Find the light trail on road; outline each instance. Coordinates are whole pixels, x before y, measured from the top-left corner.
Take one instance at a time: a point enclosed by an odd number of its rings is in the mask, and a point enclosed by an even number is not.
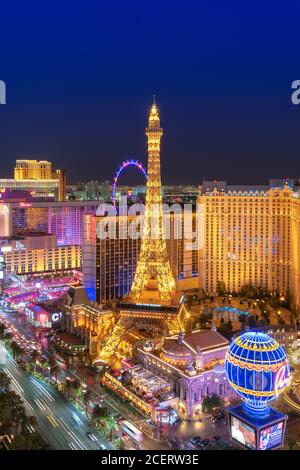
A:
[[[11,389],[15,391],[22,399],[30,414],[36,417],[38,425],[37,430],[52,449],[63,450],[101,450],[101,444],[107,449],[114,449],[111,443],[103,438],[99,431],[88,421],[87,417],[80,413],[74,405],[49,384],[42,382],[19,367],[0,341],[0,368],[11,378]],[[94,436],[93,439],[89,438],[88,434]]]

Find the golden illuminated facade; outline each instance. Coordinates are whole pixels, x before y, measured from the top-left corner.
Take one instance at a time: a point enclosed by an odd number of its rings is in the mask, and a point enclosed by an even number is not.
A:
[[[101,307],[93,303],[87,303],[80,305],[64,305],[64,313],[62,326],[62,330],[68,332],[81,338],[91,358],[93,358],[99,354],[100,350],[106,342],[114,327],[115,315],[111,310],[99,308]]]
[[[84,235],[82,255],[83,282],[85,286],[90,300],[104,303],[122,298],[129,293],[133,281],[141,246],[141,237],[122,237],[122,232],[127,233],[126,224],[130,225],[137,219],[132,216],[105,217],[90,215],[84,215]],[[190,230],[196,231],[196,218],[194,213],[191,218],[190,228],[184,229],[184,218],[182,213],[167,215],[165,219],[165,226],[169,227],[170,236],[166,240],[167,250],[173,275],[176,280],[177,290],[198,288],[198,250],[190,248],[189,244],[192,240],[193,235]],[[115,237],[109,237],[109,230],[104,238],[97,237],[97,225],[103,223],[108,227],[114,227]],[[185,238],[176,238],[176,233],[181,227],[182,234],[185,230]]]
[[[290,229],[291,243],[290,260],[291,266],[290,285],[290,289],[295,307],[299,312],[300,308],[300,193],[294,193],[294,197],[291,198],[291,225]]]
[[[45,161],[31,160],[17,160],[14,170],[14,180],[27,180],[31,179],[38,180],[52,179],[52,162]]]
[[[133,283],[129,295],[124,297],[120,304],[120,318],[113,332],[99,356],[99,360],[110,361],[114,358],[129,357],[133,354],[136,341],[147,338],[160,337],[166,334],[175,334],[185,329],[185,322],[187,314],[182,295],[176,291],[176,285],[172,272],[163,231],[163,217],[160,166],[160,140],[163,132],[160,126],[160,121],[157,107],[154,102],[150,111],[148,127],[146,129],[146,135],[148,139],[148,173],[145,217],[144,215],[143,237]]]
[[[300,307],[300,204],[299,193],[286,186],[282,188],[272,187],[259,187],[255,188],[227,186],[225,182],[210,183],[206,182],[199,198],[199,203],[203,205],[204,217],[204,244],[199,253],[199,277],[200,285],[205,291],[213,293],[217,291],[219,283],[224,281],[226,290],[238,292],[243,285],[248,284],[269,291],[277,291],[284,296],[288,290],[291,293],[296,307]]]
[[[160,120],[157,106],[154,102],[150,111],[148,127],[146,129],[146,134],[148,141],[148,172],[144,226],[144,230],[142,243],[134,279],[129,296],[136,301],[141,300],[143,292],[149,290],[158,289],[160,301],[165,302],[171,301],[171,297],[175,290],[175,281],[173,277],[170,264],[165,240],[163,236],[163,221],[162,198],[161,183],[160,160],[160,141],[163,134],[163,130],[160,126]]]
[[[1,237],[0,242],[1,251],[5,259],[5,274],[15,273],[19,275],[31,275],[63,272],[67,272],[81,267],[81,248],[79,245],[57,246],[57,241],[55,235],[32,233],[22,237]]]
[[[0,185],[3,184],[3,187],[18,189],[28,190],[40,196],[53,196],[59,201],[65,201],[66,183],[66,175],[65,170],[52,170],[52,162],[33,160],[25,160],[17,160],[14,170],[14,180],[0,180]]]

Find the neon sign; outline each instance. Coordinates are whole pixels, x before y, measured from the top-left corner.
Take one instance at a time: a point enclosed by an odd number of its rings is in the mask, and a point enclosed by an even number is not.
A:
[[[275,383],[274,388],[275,394],[277,397],[289,383],[289,378],[290,380],[289,373],[286,369],[286,365],[282,365],[276,374],[275,379]],[[286,373],[287,371],[288,373],[288,374]]]

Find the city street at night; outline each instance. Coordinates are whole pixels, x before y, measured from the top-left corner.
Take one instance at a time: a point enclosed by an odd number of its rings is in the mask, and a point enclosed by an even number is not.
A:
[[[37,418],[38,426],[38,430],[49,445],[51,449],[64,450],[94,450],[113,449],[112,445],[103,439],[99,432],[87,419],[84,415],[55,389],[49,384],[42,382],[31,376],[25,371],[20,368],[5,348],[3,344],[0,344],[0,366],[1,370],[7,373],[11,379],[11,386],[13,390],[21,396],[24,401],[27,413],[33,415]],[[92,440],[88,437],[88,433],[92,433],[94,440]]]

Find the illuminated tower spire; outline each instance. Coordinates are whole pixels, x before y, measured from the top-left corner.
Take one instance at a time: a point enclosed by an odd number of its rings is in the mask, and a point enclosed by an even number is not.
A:
[[[146,203],[143,238],[141,248],[134,279],[131,289],[130,297],[136,301],[141,300],[142,296],[150,290],[152,294],[154,290],[159,292],[160,301],[169,302],[173,293],[175,292],[175,282],[172,274],[166,246],[166,242],[163,236],[163,218],[160,163],[160,141],[163,134],[163,130],[160,126],[160,118],[154,95],[149,115],[148,126],[145,131],[148,143],[148,174],[146,198]]]

